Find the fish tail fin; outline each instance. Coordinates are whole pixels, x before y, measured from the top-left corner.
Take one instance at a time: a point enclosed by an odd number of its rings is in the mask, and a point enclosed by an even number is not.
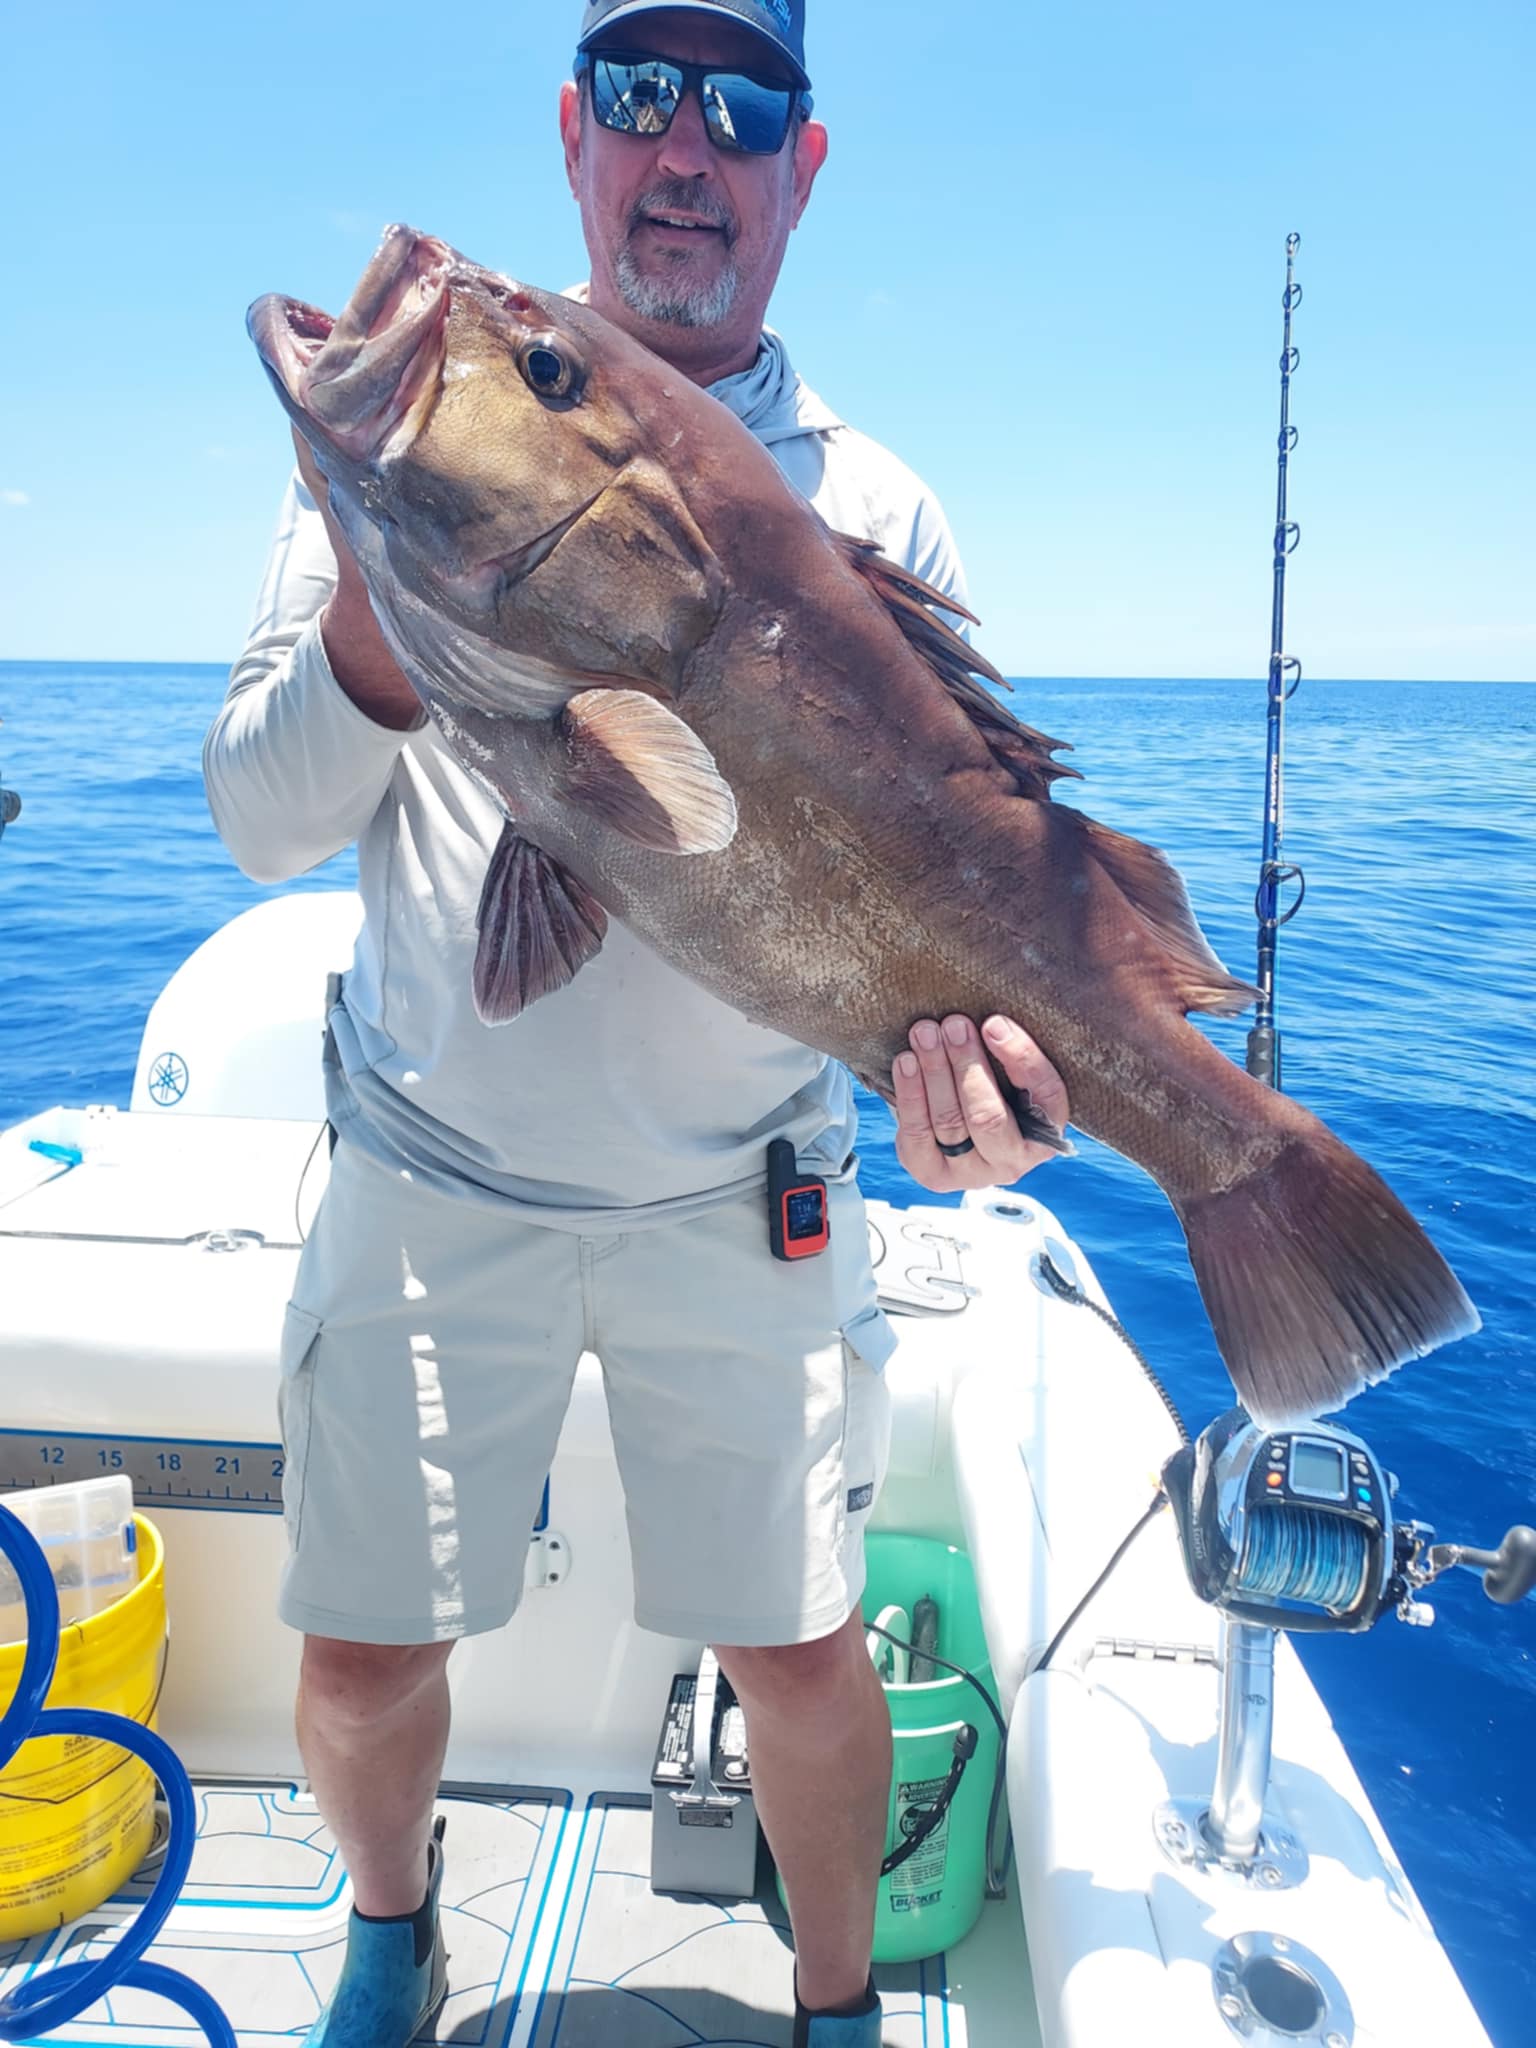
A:
[[[1175,1202],[1198,1282],[1222,1355],[1245,1409],[1266,1428],[1289,1424],[1336,1409],[1403,1363],[1480,1327],[1480,1316],[1426,1234],[1373,1170],[1321,1126],[1294,1135],[1267,1166],[1226,1189]]]

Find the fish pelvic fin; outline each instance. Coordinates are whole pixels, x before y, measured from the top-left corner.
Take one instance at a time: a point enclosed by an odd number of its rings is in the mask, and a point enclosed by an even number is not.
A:
[[[1200,930],[1181,877],[1164,854],[1142,842],[1106,827],[1078,811],[1060,806],[1056,817],[1073,821],[1067,829],[1080,833],[1086,852],[1109,876],[1159,949],[1173,975],[1176,996],[1182,1009],[1234,1017],[1256,1000],[1258,990],[1227,972]]]
[[[1066,1132],[1035,1105],[1030,1090],[1015,1085],[997,1068],[994,1061],[994,1078],[1025,1139],[1064,1157],[1076,1157],[1076,1149]]]
[[[1374,1171],[1323,1127],[1289,1139],[1268,1165],[1229,1188],[1173,1203],[1188,1237],[1191,1260],[1222,1355],[1244,1408],[1265,1428],[1294,1424],[1340,1407],[1365,1386],[1383,1379],[1402,1363],[1481,1327],[1479,1314],[1426,1234]]]
[[[509,821],[500,834],[482,889],[477,915],[478,942],[473,972],[473,999],[481,1021],[492,1026],[510,1021],[541,996],[567,984],[601,946],[607,930],[607,914],[590,892],[552,857],[524,838]]]
[[[642,691],[599,687],[571,697],[558,721],[567,759],[561,793],[636,844],[654,851],[691,854],[719,851],[731,843],[738,825],[735,798],[708,748],[684,722]]]
[[[1024,1138],[1064,1157],[1076,1157],[1076,1148],[1066,1133],[1035,1104],[1029,1090],[1014,1085],[993,1060],[993,1077]],[[851,1070],[856,1080],[871,1093],[882,1099],[894,1112],[896,1105],[894,1085],[888,1070],[884,1076],[877,1076],[856,1067]]]
[[[1012,774],[1022,795],[1048,800],[1053,782],[1064,777],[1081,779],[1080,771],[1052,759],[1054,753],[1070,746],[1021,723],[976,678],[982,677],[1008,691],[1013,686],[953,629],[945,612],[975,623],[974,616],[957,602],[880,553],[874,544],[837,532],[832,537],[850,566],[859,574],[959,708],[963,710],[996,759]]]

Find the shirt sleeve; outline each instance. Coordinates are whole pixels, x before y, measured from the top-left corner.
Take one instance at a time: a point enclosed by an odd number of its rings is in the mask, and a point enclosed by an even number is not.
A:
[[[251,879],[266,884],[283,882],[320,864],[359,838],[383,799],[409,732],[380,725],[357,706],[337,682],[322,644],[318,620],[337,578],[335,560],[319,509],[296,473],[288,485],[245,649],[232,667],[227,695],[206,736],[203,753],[205,788],[214,823],[238,865]]]

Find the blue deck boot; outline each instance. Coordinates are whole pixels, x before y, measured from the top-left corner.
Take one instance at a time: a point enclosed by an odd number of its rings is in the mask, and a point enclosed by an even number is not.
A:
[[[853,2013],[811,2013],[800,2003],[797,1990],[793,2042],[793,2048],[882,2048],[883,2041],[881,2004],[871,1977],[867,1986],[863,2004]]]
[[[438,1902],[443,1866],[442,1836],[445,1822],[437,1820],[429,1847],[429,1880],[423,1904],[414,1914],[385,1919],[368,1918],[353,1910],[348,1925],[347,1950],[342,1972],[331,1998],[306,2040],[310,2048],[403,2048],[432,2027],[447,1996],[446,1953],[438,1920]]]

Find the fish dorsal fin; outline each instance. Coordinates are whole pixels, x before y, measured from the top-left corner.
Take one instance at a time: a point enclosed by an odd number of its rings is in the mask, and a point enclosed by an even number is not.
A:
[[[946,610],[976,624],[974,616],[954,600],[880,553],[875,544],[844,534],[833,535],[849,564],[863,577],[916,652],[923,657],[947,692],[967,715],[995,757],[1014,776],[1022,794],[1048,800],[1054,780],[1066,777],[1080,778],[1079,771],[1055,761],[1052,754],[1068,745],[1021,724],[977,679],[979,675],[1009,691],[1013,686],[957,633],[942,614]]]
[[[541,996],[567,984],[601,946],[607,929],[606,913],[589,891],[551,856],[525,839],[511,822],[504,825],[483,884],[477,916],[478,943],[473,973],[473,996],[480,1020],[493,1025],[510,1021]]]
[[[1073,811],[1072,815],[1092,858],[1106,871],[1163,954],[1174,974],[1176,994],[1184,1009],[1229,1016],[1238,1014],[1256,999],[1258,990],[1227,973],[1198,926],[1182,879],[1167,857],[1156,849]],[[1061,806],[1057,815],[1066,814],[1069,807]]]
[[[732,842],[737,822],[735,799],[707,747],[683,721],[642,691],[598,687],[571,697],[560,717],[567,764],[562,793],[635,843],[650,850],[687,854],[718,851]]]

